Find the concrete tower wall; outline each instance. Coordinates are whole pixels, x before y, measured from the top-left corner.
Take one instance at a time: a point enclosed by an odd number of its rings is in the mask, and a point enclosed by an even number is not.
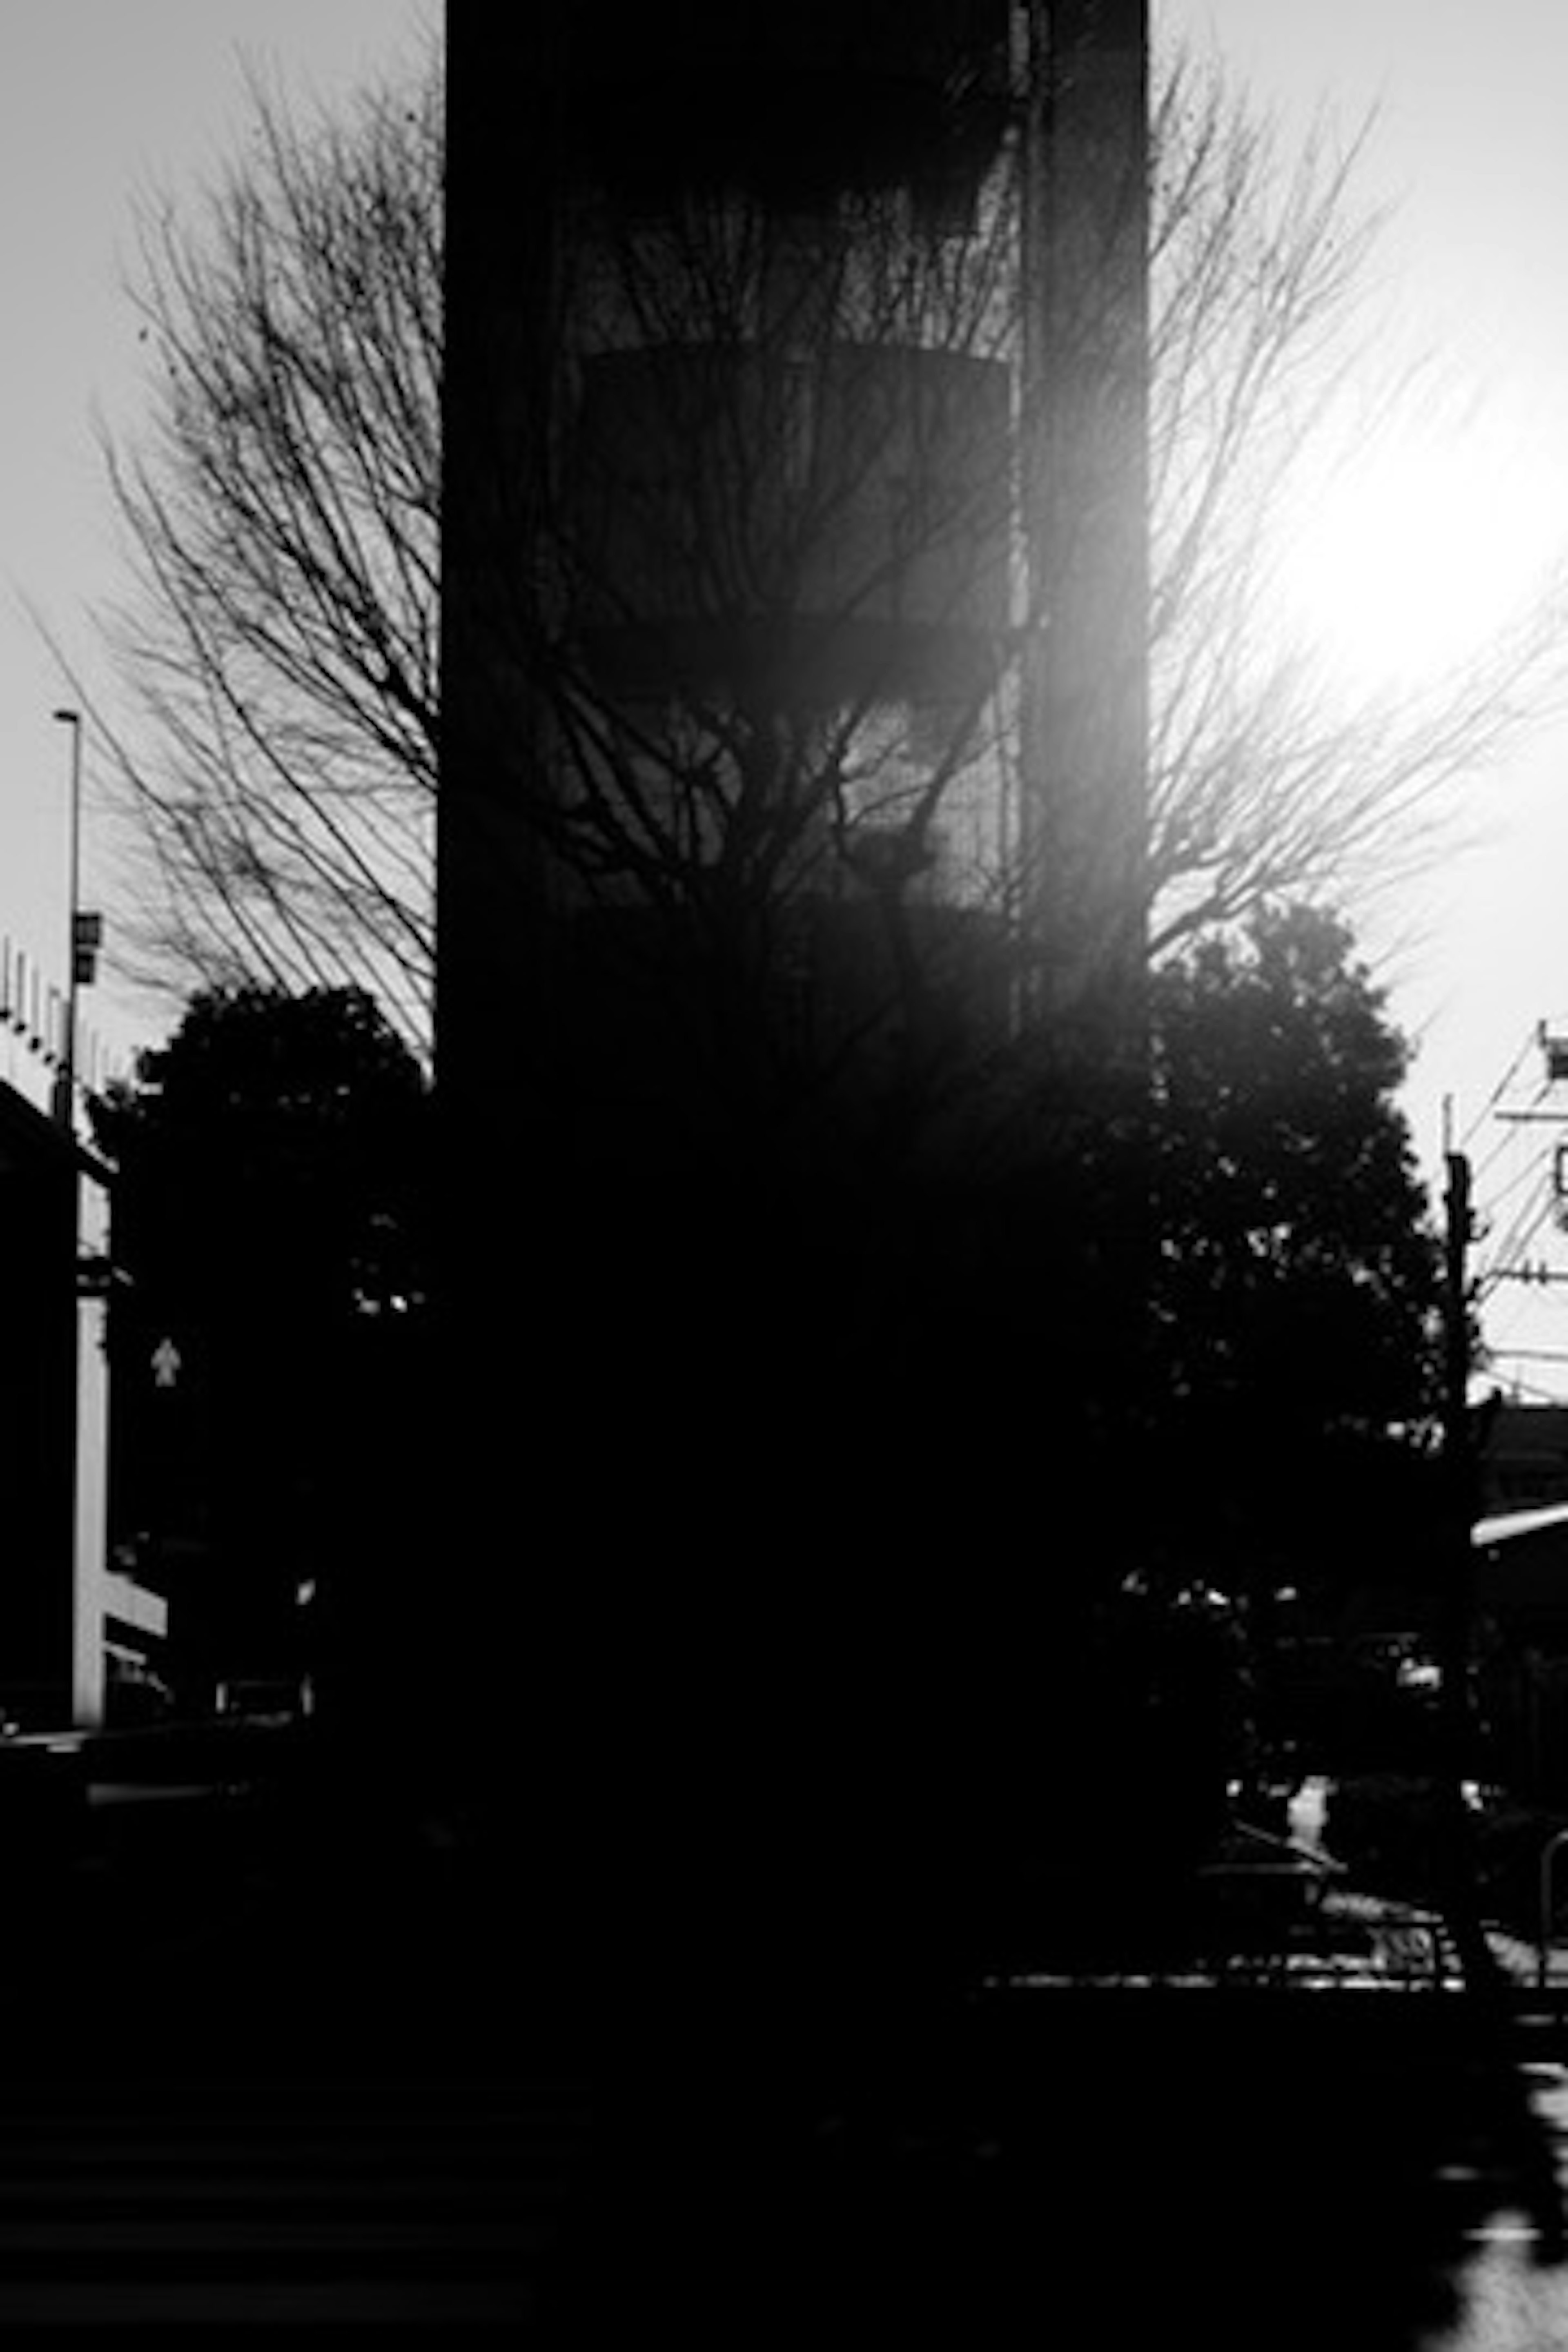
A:
[[[940,1775],[964,1757],[946,1733],[921,1753],[922,1693],[984,1686],[984,1609],[953,1609],[905,1571],[916,1542],[943,1558],[1019,1454],[988,1413],[1013,1370],[974,1355],[973,1294],[988,1281],[984,1202],[888,1185],[908,1139],[909,1078],[952,1041],[925,940],[985,941],[936,890],[913,813],[944,755],[918,690],[936,655],[984,635],[1001,607],[996,563],[893,566],[835,649],[840,673],[803,691],[814,613],[876,544],[872,497],[790,582],[757,581],[756,550],[725,548],[752,598],[712,594],[713,565],[679,553],[685,518],[724,481],[679,364],[625,352],[628,419],[573,327],[586,191],[635,225],[666,218],[683,186],[773,222],[807,220],[832,197],[905,195],[942,250],[1023,119],[1009,77],[1016,12],[973,5],[596,12],[497,10],[455,0],[448,15],[448,261],[436,1081],[443,1137],[440,1613],[426,1652],[436,1747],[471,1749],[525,1828],[541,1971],[568,1979],[606,1890],[639,1942],[640,1999],[658,1971],[646,1935],[667,1917],[689,1953],[693,1917],[771,1969],[821,1968],[871,1914],[914,1821],[961,1817]],[[1022,751],[1005,781],[1030,828],[1029,902],[999,908],[1011,923],[1074,919],[1073,950],[1110,925],[1111,897],[1067,892],[1074,826],[1099,811],[1120,873],[1137,804],[1141,553],[1136,390],[1098,407],[1088,352],[1054,384],[1062,304],[1099,277],[1117,191],[1137,185],[1142,11],[1027,10],[1051,73],[1027,154],[1049,277],[1024,352],[1005,355],[1011,415],[1043,448],[1098,428],[1052,484],[1009,471],[1008,567],[1023,562],[1036,643]],[[767,864],[803,747],[820,762],[841,698],[858,705],[855,758],[894,711],[910,753],[899,822],[872,826],[833,767],[820,848],[806,825]],[[729,351],[728,418],[755,401],[747,478],[753,515],[787,499],[843,445],[760,429],[794,394]],[[599,675],[564,685],[549,652],[563,603],[583,589],[558,543],[563,466],[599,536],[595,606]],[[640,853],[665,819],[642,793],[637,761],[704,723],[680,776],[689,806],[727,795],[720,838],[693,821],[680,873]],[[754,883],[819,856],[836,877],[828,919],[781,924]],[[598,778],[582,739],[621,790],[597,835],[621,860],[606,880],[563,840]],[[818,989],[842,1015],[801,1086],[789,1019]],[[903,1025],[858,1020],[859,989],[902,988]],[[958,427],[917,435],[961,477],[970,444]],[[903,475],[895,425],[860,487]],[[1137,299],[1136,242],[1117,230],[1110,253]],[[641,409],[637,370],[665,371],[658,411]],[[1040,191],[1047,181],[1076,206],[1072,234]],[[894,1824],[877,1794],[897,1780],[908,1817]],[[658,697],[658,635],[680,694]],[[1107,122],[1132,144],[1100,168]],[[789,677],[756,685],[759,651]]]

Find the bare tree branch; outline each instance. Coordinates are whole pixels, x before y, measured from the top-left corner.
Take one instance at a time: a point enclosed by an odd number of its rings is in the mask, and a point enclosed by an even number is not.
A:
[[[869,906],[907,982],[911,919],[922,906],[1017,914],[1029,893],[1017,823],[1021,657],[1051,613],[1020,608],[1008,537],[1032,421],[1019,413],[1018,142],[1007,139],[968,219],[920,220],[906,192],[858,192],[801,218],[728,195],[638,214],[583,194],[562,239],[562,384],[544,520],[495,588],[495,629],[548,729],[553,784],[542,804],[519,765],[519,808],[585,904],[648,899],[733,942],[750,923],[753,963],[788,966],[804,902]],[[106,646],[130,702],[111,729],[91,694],[121,807],[148,859],[142,957],[169,973],[352,981],[384,995],[416,1034],[428,1011],[437,730],[443,118],[436,62],[413,81],[366,94],[342,119],[303,122],[258,85],[247,152],[192,212],[165,205],[143,216],[136,299],[153,369],[151,423],[128,444],[103,436],[110,492],[132,561],[131,591],[105,619]],[[1562,685],[1556,592],[1426,693],[1350,698],[1279,634],[1269,591],[1274,546],[1295,485],[1331,460],[1332,419],[1347,385],[1369,382],[1393,415],[1409,387],[1383,371],[1362,299],[1381,220],[1358,207],[1355,176],[1371,129],[1339,142],[1322,123],[1294,155],[1221,74],[1178,55],[1160,76],[1152,126],[1152,715],[1146,866],[1155,955],[1282,892],[1343,892],[1432,855],[1459,782],[1485,772]]]

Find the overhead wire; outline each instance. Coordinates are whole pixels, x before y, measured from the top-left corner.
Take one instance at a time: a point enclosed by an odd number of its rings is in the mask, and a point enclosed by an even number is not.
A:
[[[1526,1221],[1522,1216],[1518,1220],[1492,1262],[1479,1270],[1476,1278],[1478,1293],[1489,1297],[1500,1282],[1513,1278],[1522,1272],[1522,1254],[1552,1214],[1555,1204],[1550,1197],[1536,1205],[1534,1213]]]
[[[1529,1275],[1524,1254],[1560,1205],[1555,1170],[1559,1140],[1526,1150],[1524,1160],[1500,1185],[1481,1211],[1490,1245],[1475,1279],[1477,1303],[1494,1297],[1503,1282]],[[1547,1044],[1543,1024],[1531,1028],[1474,1119],[1467,1127],[1461,1150],[1472,1141],[1486,1118],[1497,1113],[1531,1051]],[[1517,1150],[1521,1127],[1510,1121],[1506,1130],[1471,1172],[1472,1186],[1479,1188],[1510,1150]],[[1550,1068],[1528,1102],[1528,1111],[1539,1112],[1554,1085]],[[1506,1205],[1520,1192],[1524,1192],[1500,1234],[1492,1234]],[[1493,1347],[1494,1355],[1508,1352]]]
[[[1509,1149],[1518,1133],[1518,1126],[1510,1121],[1488,1156],[1472,1166],[1472,1181],[1480,1181]],[[1544,1081],[1524,1107],[1527,1113],[1539,1113],[1542,1104],[1552,1090],[1552,1082]],[[1568,1106],[1563,1112],[1564,1124],[1568,1124]]]
[[[1529,1182],[1529,1190],[1510,1206],[1506,1223],[1492,1212],[1483,1212],[1489,1218],[1486,1238],[1491,1244],[1488,1254],[1494,1262],[1506,1259],[1520,1244],[1524,1228],[1533,1232],[1556,1203],[1549,1168],[1539,1160],[1520,1173],[1513,1185],[1498,1196],[1496,1208],[1500,1210],[1510,1193]]]
[[[1538,1180],[1543,1173],[1543,1161],[1538,1157],[1531,1160],[1516,1171],[1499,1191],[1491,1195],[1482,1213],[1494,1215],[1505,1201],[1526,1181]]]
[[[1520,1278],[1521,1292],[1531,1288],[1526,1253],[1545,1224],[1561,1208],[1554,1174],[1554,1157],[1561,1145],[1554,1141],[1545,1147],[1536,1145],[1490,1203],[1491,1217],[1525,1184],[1530,1187],[1489,1253],[1489,1261],[1477,1275],[1474,1295],[1478,1305],[1496,1299],[1505,1281]],[[1508,1345],[1509,1337],[1530,1326],[1527,1319],[1533,1303],[1521,1297],[1513,1300],[1502,1331],[1489,1330],[1485,1339],[1486,1355],[1518,1392],[1523,1384],[1511,1367],[1521,1361],[1568,1361],[1568,1352]],[[1499,1154],[1494,1153],[1487,1164],[1494,1166]],[[1540,1393],[1556,1402],[1551,1391]]]
[[[1470,1122],[1458,1146],[1459,1150],[1467,1150],[1473,1137],[1509,1089],[1529,1053],[1542,1043],[1542,1031],[1538,1024],[1529,1031],[1522,1045],[1502,1076],[1497,1083],[1484,1106]]]

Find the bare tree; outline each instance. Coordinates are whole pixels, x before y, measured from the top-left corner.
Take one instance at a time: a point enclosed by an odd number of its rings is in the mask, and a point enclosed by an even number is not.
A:
[[[920,218],[904,197],[863,193],[809,217],[726,200],[576,216],[560,294],[565,365],[550,428],[548,520],[510,583],[508,625],[552,746],[553,786],[528,813],[584,900],[670,905],[733,945],[753,914],[748,953],[804,973],[798,909],[874,901],[894,977],[919,982],[910,940],[931,909],[1017,912],[1032,886],[1018,825],[1020,656],[1050,618],[1037,592],[1019,601],[1008,537],[1019,452],[1018,140],[1007,140],[972,210]],[[139,300],[155,373],[145,435],[106,454],[135,577],[107,638],[130,702],[111,738],[121,800],[150,865],[144,947],[172,977],[349,980],[374,987],[420,1033],[432,964],[431,857],[436,765],[443,128],[439,72],[305,129],[258,89],[253,147],[193,215],[167,206],[144,223]],[[1482,767],[1538,710],[1551,676],[1552,616],[1543,610],[1432,695],[1348,701],[1268,628],[1270,534],[1362,349],[1357,296],[1378,224],[1356,208],[1356,155],[1320,135],[1292,162],[1222,78],[1179,58],[1163,74],[1152,117],[1152,699],[1144,871],[1154,952],[1279,893],[1336,888],[1413,856],[1452,779]],[[647,587],[658,580],[657,677],[648,671]]]
[[[1425,687],[1346,691],[1282,628],[1271,581],[1295,505],[1342,465],[1345,407],[1367,437],[1395,437],[1402,421],[1420,421],[1431,361],[1396,364],[1382,356],[1370,283],[1384,217],[1359,205],[1355,178],[1373,125],[1342,141],[1322,119],[1294,158],[1281,154],[1277,133],[1222,77],[1179,58],[1161,88],[1153,126],[1152,390],[1152,660],[1150,843],[1154,954],[1197,929],[1234,920],[1279,894],[1339,898],[1405,873],[1450,839],[1453,782],[1482,773],[1561,693],[1562,575],[1542,581],[1511,625],[1474,646],[1448,674]]]
[[[146,866],[141,947],[151,971],[182,983],[244,979],[364,984],[420,1035],[432,950],[431,866],[437,700],[442,84],[435,69],[305,125],[259,83],[253,86],[251,146],[192,217],[168,201],[142,215],[137,300],[153,369],[149,427],[135,443],[103,441],[112,499],[131,556],[132,589],[105,620],[107,646],[129,702],[94,708],[113,751],[114,782]]]

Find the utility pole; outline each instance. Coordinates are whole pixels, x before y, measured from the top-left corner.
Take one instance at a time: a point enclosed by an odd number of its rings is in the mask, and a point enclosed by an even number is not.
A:
[[[109,1234],[107,1194],[88,1181],[78,1144],[78,1091],[80,1074],[79,991],[94,981],[103,919],[81,907],[82,759],[83,720],[74,707],[54,710],[53,720],[69,730],[67,962],[59,1049],[50,1109],[69,1153],[68,1257],[65,1270],[69,1414],[68,1436],[71,1582],[71,1712],[77,1723],[100,1720],[103,1704],[103,1616],[108,1389],[104,1362],[105,1295],[93,1295],[83,1282],[84,1251],[107,1260]]]
[[[1472,1536],[1478,1507],[1474,1436],[1468,1394],[1470,1362],[1468,1250],[1474,1236],[1469,1162],[1460,1150],[1445,1153],[1443,1485],[1442,1538],[1439,1545],[1443,1749],[1440,1801],[1447,1821],[1446,1855],[1449,1883],[1443,1906],[1469,1990],[1488,1995],[1500,1990],[1500,1978],[1481,1923],[1471,1820],[1465,1788],[1472,1758],[1473,1722],[1470,1694],[1474,1570]]]
[[[1443,1446],[1446,1492],[1445,1531],[1453,1553],[1452,1571],[1446,1587],[1450,1598],[1448,1641],[1452,1673],[1445,1669],[1444,1686],[1449,1696],[1448,1726],[1457,1751],[1468,1744],[1469,1712],[1468,1698],[1470,1631],[1471,1537],[1478,1508],[1474,1438],[1468,1396],[1471,1349],[1468,1251],[1474,1235],[1469,1162],[1461,1151],[1451,1150],[1446,1153]]]
[[[1468,1255],[1473,1234],[1469,1163],[1462,1152],[1450,1149],[1446,1154],[1443,1313],[1444,1346],[1442,1570],[1442,1685],[1446,1764],[1456,1784],[1463,1776],[1468,1751],[1470,1716],[1468,1698],[1472,1572],[1471,1536],[1476,1512],[1474,1463],[1468,1400],[1470,1346]]]
[[[1444,1326],[1445,1351],[1444,1446],[1457,1517],[1465,1514],[1469,1483],[1469,1448],[1468,1417],[1468,1388],[1469,1366],[1469,1328],[1467,1267],[1468,1244],[1472,1237],[1470,1170],[1465,1154],[1450,1150],[1446,1153]]]
[[[69,1132],[74,1134],[77,1061],[79,941],[80,883],[81,715],[71,708],[54,711],[54,719],[71,730],[68,813],[68,940],[67,987],[61,1055],[53,1103],[54,1117]]]

